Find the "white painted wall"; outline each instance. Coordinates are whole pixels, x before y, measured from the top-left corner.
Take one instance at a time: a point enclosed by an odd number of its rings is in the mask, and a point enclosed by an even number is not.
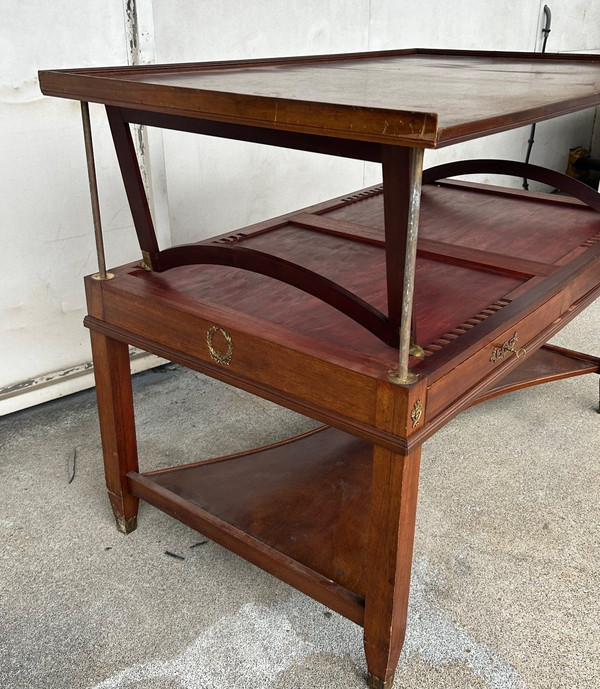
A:
[[[364,165],[360,162],[300,152],[195,136],[179,132],[164,132],[165,158],[172,237],[174,244],[209,236],[362,187]],[[359,51],[369,48],[370,18],[370,0],[349,0],[342,2],[315,0],[241,2],[237,0],[206,0],[201,3],[191,3],[187,0],[174,0],[168,3],[154,3],[154,18],[157,62],[196,61]],[[179,17],[185,14],[188,30],[180,31]]]
[[[82,277],[97,270],[79,103],[43,97],[37,84],[37,70],[44,68],[127,64],[129,57],[122,0],[83,3],[72,0],[57,0],[46,4],[29,0],[17,3],[0,0],[0,161],[0,388],[0,415],[33,404],[94,384],[89,373],[89,337],[81,322],[86,311]],[[90,105],[108,263],[114,265],[137,259],[139,252],[122,184],[116,173],[116,162],[102,106]]]
[[[392,48],[396,43],[401,47],[414,47],[414,36],[419,38],[419,47],[488,50],[540,51],[543,43],[542,29],[544,25],[543,7],[548,4],[552,13],[551,31],[546,46],[546,52],[566,52],[598,47],[600,43],[597,28],[600,24],[600,3],[596,0],[538,0],[479,2],[475,0],[422,0],[418,5],[419,11],[406,7],[409,3],[395,3],[384,0],[374,0],[372,5],[371,38],[369,48],[374,49]],[[569,148],[579,145],[589,146],[595,111],[588,111],[538,124],[530,162],[561,171],[566,169]],[[426,151],[425,165],[429,166],[453,160],[483,157],[494,157],[519,160],[525,160],[530,129],[526,128],[500,134],[435,151]],[[479,180],[521,187],[521,181],[513,178],[502,179],[480,176]],[[531,182],[530,189],[545,189],[541,185]]]
[[[540,50],[543,1],[421,0],[420,4],[385,0],[253,0],[110,0],[81,2],[57,0],[51,3],[0,0],[0,190],[0,414],[90,385],[88,335],[81,322],[85,313],[82,276],[97,270],[78,103],[41,97],[36,79],[37,69],[146,62],[163,62],[257,57],[409,47],[433,47],[523,50]],[[377,165],[174,133],[148,130],[144,158],[161,245],[197,239],[374,183],[381,176]],[[108,265],[117,265],[140,257],[102,107],[91,106]],[[599,48],[600,2],[596,0],[550,0],[553,20],[547,51],[577,51]],[[569,147],[591,144],[593,111],[538,125],[532,162],[564,170]],[[427,154],[427,164],[460,157],[524,157],[529,131],[517,131]],[[132,29],[131,9],[137,13],[137,34]]]

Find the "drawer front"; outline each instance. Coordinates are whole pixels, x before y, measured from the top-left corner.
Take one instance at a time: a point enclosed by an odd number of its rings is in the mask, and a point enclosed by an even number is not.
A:
[[[595,255],[579,267],[574,265],[572,275],[566,274],[552,288],[555,294],[528,312],[524,306],[522,317],[511,318],[509,326],[501,324],[487,335],[474,347],[470,347],[471,354],[465,358],[465,353],[461,358],[460,345],[460,335],[449,347],[457,346],[454,366],[452,359],[447,359],[446,365],[447,371],[431,381],[428,391],[428,407],[427,420],[430,421],[451,405],[458,402],[474,387],[493,382],[505,375],[525,358],[543,344],[590,303],[600,295],[600,257]],[[522,299],[518,298],[504,308],[514,313]],[[490,318],[501,318],[507,313],[502,310]],[[477,326],[466,337],[476,336]],[[484,322],[489,326],[490,320]]]
[[[511,326],[481,342],[481,346],[478,351],[452,369],[433,383],[428,390],[428,421],[434,417],[480,382],[505,375],[512,368],[516,366],[533,351],[543,344],[543,340],[539,342],[539,335],[559,319],[562,309],[563,296],[559,294]],[[530,347],[535,341],[535,347]]]
[[[133,344],[202,371],[206,374],[295,409],[302,407],[305,414],[314,409],[320,416],[327,415],[331,423],[344,418],[368,425],[374,425],[377,380],[240,330],[232,324],[188,313],[131,295],[123,297],[117,289],[104,295],[104,322],[130,335],[137,340]]]

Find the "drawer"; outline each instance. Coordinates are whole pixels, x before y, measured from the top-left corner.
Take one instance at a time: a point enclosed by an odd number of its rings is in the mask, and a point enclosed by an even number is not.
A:
[[[462,361],[430,385],[428,392],[428,401],[427,416],[430,420],[482,381],[505,375],[508,371],[543,344],[545,338],[540,339],[540,334],[549,329],[561,316],[563,297],[560,293],[529,314],[502,330],[497,330],[481,340],[479,350]]]

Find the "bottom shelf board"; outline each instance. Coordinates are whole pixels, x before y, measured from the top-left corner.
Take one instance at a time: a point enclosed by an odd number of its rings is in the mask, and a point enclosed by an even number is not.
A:
[[[360,624],[364,618],[373,444],[333,428],[322,427],[297,437],[247,452],[142,474],[128,473],[129,487],[133,494],[143,499]],[[600,359],[547,345],[533,354],[501,381],[479,398],[478,402],[523,387],[575,375],[600,371]]]
[[[350,592],[359,600],[364,598],[368,527],[371,487],[372,444],[330,427],[324,427],[289,440],[245,453],[145,474],[129,474],[128,479],[133,493],[163,509],[246,558],[243,540],[237,538],[233,548],[227,537],[219,539],[219,523],[231,525],[237,533],[248,534],[251,548],[258,541]]]

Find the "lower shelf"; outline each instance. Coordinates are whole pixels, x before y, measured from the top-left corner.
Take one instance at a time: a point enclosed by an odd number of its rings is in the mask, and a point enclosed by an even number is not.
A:
[[[241,556],[358,623],[363,624],[371,490],[372,444],[331,427],[323,427],[297,437],[251,451],[143,474],[133,472],[127,475],[131,492]],[[600,359],[546,345],[526,360],[495,386],[479,398],[477,402],[521,388],[570,376],[600,371]]]
[[[134,494],[196,529],[210,538],[360,624],[363,620],[368,524],[371,484],[372,444],[329,427],[324,427],[289,440],[249,452],[145,474],[129,473],[128,478],[130,489]]]

